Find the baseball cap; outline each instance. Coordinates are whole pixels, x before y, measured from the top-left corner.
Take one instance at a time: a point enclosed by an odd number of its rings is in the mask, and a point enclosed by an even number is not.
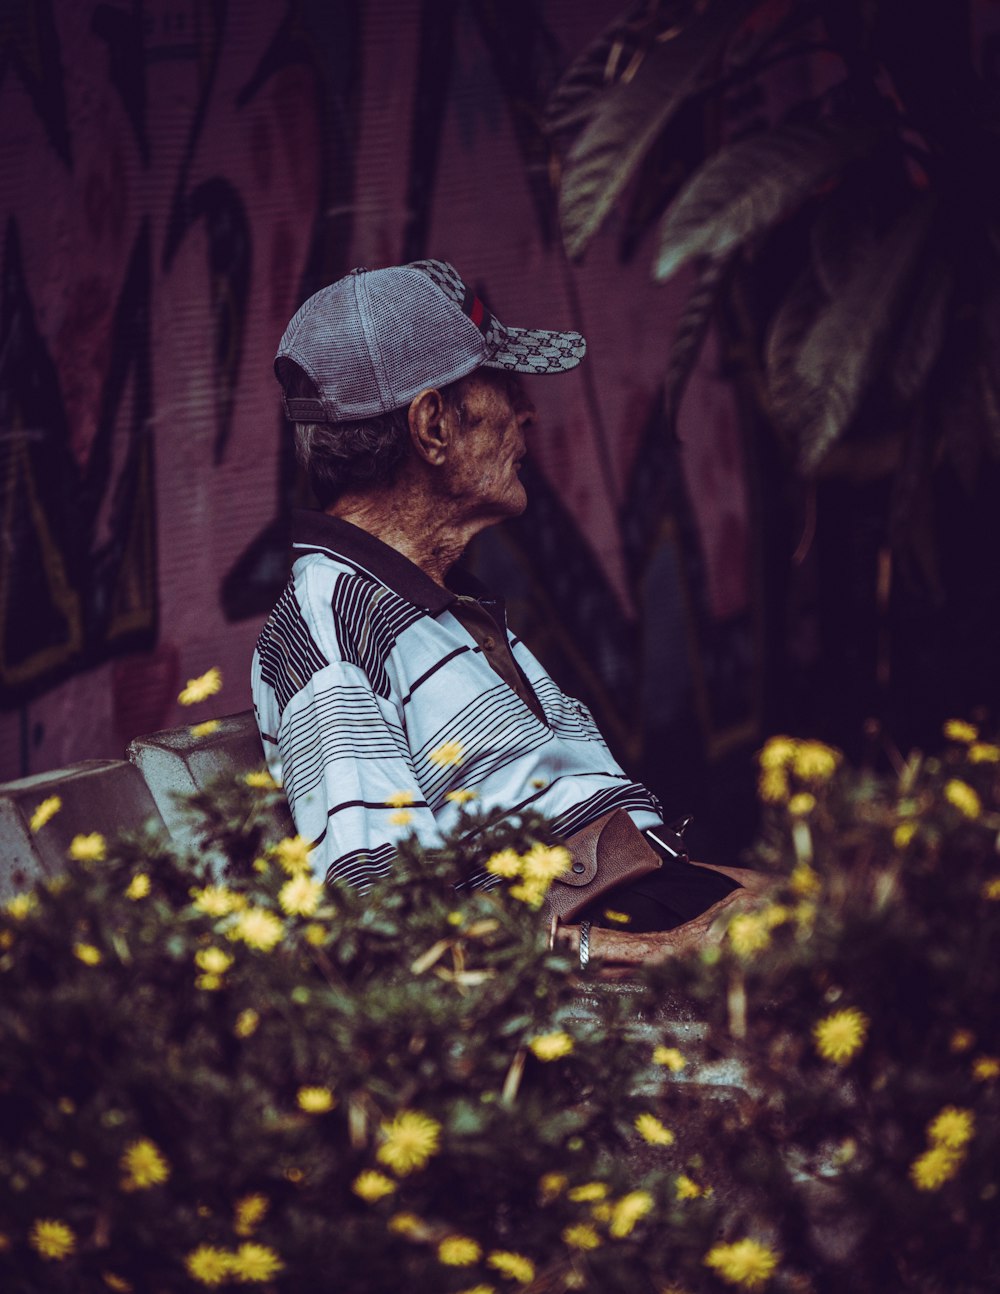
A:
[[[492,315],[449,263],[426,259],[406,265],[373,270],[359,268],[308,298],[291,320],[281,340],[274,363],[276,376],[284,384],[294,364],[313,382],[316,397],[284,396],[287,418],[301,422],[331,422],[357,420],[404,407],[423,389],[452,383],[482,366],[527,374],[549,374],[573,369],[585,355],[586,343],[580,333],[504,326]]]

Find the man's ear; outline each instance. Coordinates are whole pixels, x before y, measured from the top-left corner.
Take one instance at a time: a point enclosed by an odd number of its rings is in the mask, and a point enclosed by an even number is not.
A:
[[[450,439],[450,433],[444,400],[439,390],[435,388],[425,388],[411,402],[408,409],[408,416],[410,435],[415,452],[423,461],[435,466],[442,464],[446,458]]]

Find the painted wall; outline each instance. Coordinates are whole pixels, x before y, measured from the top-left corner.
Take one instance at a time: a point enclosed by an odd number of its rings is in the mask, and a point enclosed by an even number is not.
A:
[[[372,267],[429,254],[453,261],[504,322],[581,328],[591,347],[583,370],[533,385],[540,421],[530,466],[530,512],[477,542],[474,563],[510,595],[512,620],[566,686],[588,699],[622,758],[654,780],[671,776],[660,746],[680,731],[711,756],[758,735],[760,640],[743,451],[733,396],[711,351],[695,377],[682,411],[679,445],[662,435],[657,391],[681,293],[649,285],[647,243],[623,264],[617,216],[579,267],[567,266],[554,233],[548,164],[537,128],[538,110],[562,66],[619,9],[617,3],[291,0],[114,0],[24,0],[0,24],[0,207],[3,220],[0,375],[0,779],[119,752],[134,734],[191,720],[175,701],[183,680],[217,664],[225,681],[215,714],[248,707],[248,662],[260,623],[283,580],[285,519],[298,490],[270,363],[285,323],[304,296],[358,263]]]

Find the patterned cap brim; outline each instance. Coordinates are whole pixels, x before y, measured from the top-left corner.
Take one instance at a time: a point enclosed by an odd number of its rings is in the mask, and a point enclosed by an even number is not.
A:
[[[564,332],[506,326],[493,319],[488,340],[496,342],[496,348],[484,366],[528,374],[544,374],[569,370],[576,367],[586,355],[586,340],[577,332]]]

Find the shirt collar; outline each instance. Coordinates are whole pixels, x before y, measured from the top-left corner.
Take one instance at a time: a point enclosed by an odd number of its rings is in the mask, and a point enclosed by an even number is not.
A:
[[[453,569],[447,577],[449,588],[442,587],[405,556],[370,533],[342,519],[315,510],[294,510],[292,516],[292,541],[295,557],[301,556],[304,549],[328,552],[362,569],[410,603],[436,615],[451,606],[459,594],[496,602],[477,578],[462,569]]]

